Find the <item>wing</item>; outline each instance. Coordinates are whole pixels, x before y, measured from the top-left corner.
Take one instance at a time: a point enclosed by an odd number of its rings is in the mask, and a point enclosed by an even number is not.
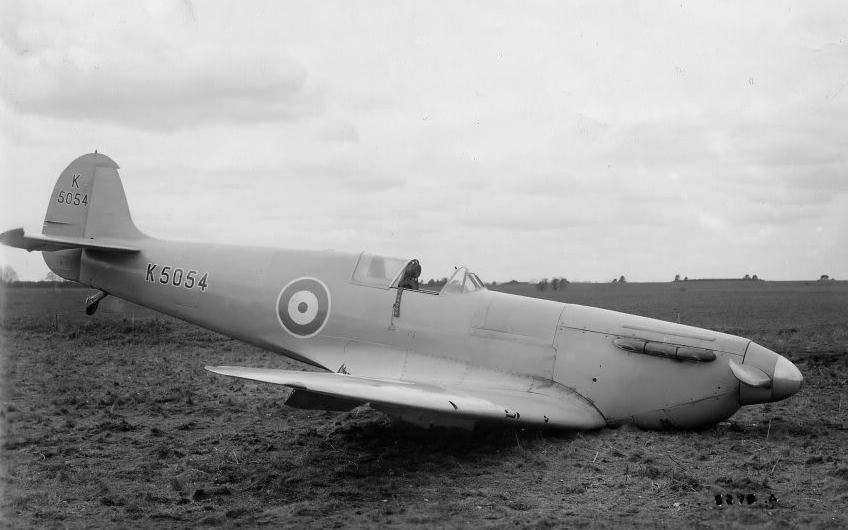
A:
[[[36,234],[38,235],[26,235],[23,228],[18,228],[0,233],[0,243],[29,251],[53,251],[73,249],[80,249],[130,253],[140,252],[138,248],[112,243],[102,239]]]
[[[337,373],[307,372],[247,367],[207,366],[207,370],[224,375],[283,385],[294,389],[371,404],[377,408],[381,405],[395,409],[410,409],[429,412],[460,419],[511,421],[534,424],[546,424],[566,428],[586,430],[606,426],[606,421],[593,405],[574,391],[549,386],[546,392],[467,387],[459,388],[444,387],[435,384],[389,379],[376,379]]]

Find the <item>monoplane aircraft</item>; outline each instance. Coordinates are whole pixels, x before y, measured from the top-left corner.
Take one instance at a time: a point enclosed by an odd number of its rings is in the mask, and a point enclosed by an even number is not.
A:
[[[750,340],[727,334],[618,312],[490,291],[473,271],[460,266],[439,292],[420,287],[418,261],[365,252],[361,254],[168,241],[145,236],[133,223],[115,161],[97,152],[79,157],[62,172],[51,195],[42,234],[26,234],[22,228],[0,234],[3,244],[42,253],[49,268],[61,277],[99,290],[85,302],[86,313],[93,314],[103,296],[113,295],[320,368],[320,372],[225,366],[206,367],[218,374],[277,384],[293,389],[286,404],[306,409],[347,410],[365,404],[388,415],[422,425],[472,427],[479,421],[585,430],[631,422],[646,428],[698,428],[729,418],[740,406],[781,400],[797,393],[803,380],[800,371],[786,358]]]

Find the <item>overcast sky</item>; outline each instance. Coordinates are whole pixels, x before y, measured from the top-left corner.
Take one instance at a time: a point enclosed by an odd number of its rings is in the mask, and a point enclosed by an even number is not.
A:
[[[424,278],[448,276],[456,264],[467,264],[487,281],[563,276],[573,280],[606,281],[624,274],[630,281],[668,281],[676,274],[692,277],[740,277],[747,272],[768,279],[848,278],[848,4],[844,2],[638,2],[607,4],[456,2],[181,2],[3,2],[0,13],[0,176],[0,230],[23,226],[38,233],[57,175],[77,156],[96,149],[118,162],[135,222],[143,231],[158,237],[292,247],[378,252],[421,259]],[[40,254],[3,248],[0,263],[13,266],[24,279],[40,279],[47,271]]]

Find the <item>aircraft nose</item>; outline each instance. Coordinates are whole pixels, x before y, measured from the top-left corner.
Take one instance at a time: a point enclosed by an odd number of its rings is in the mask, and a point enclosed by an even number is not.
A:
[[[790,361],[783,356],[779,356],[774,369],[772,388],[772,400],[776,401],[788,398],[799,391],[803,380],[803,376],[798,368]]]
[[[785,399],[797,393],[801,388],[803,377],[799,369],[790,361],[784,357],[751,341],[746,351],[742,365],[731,359],[730,366],[733,375],[741,382],[739,391],[741,405],[773,402]]]

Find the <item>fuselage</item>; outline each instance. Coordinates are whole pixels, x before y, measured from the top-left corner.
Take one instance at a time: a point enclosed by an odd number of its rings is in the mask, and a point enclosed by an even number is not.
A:
[[[631,421],[647,427],[699,427],[730,417],[741,405],[783,399],[772,389],[748,388],[731,372],[730,361],[753,364],[773,377],[782,357],[743,338],[707,330],[617,312],[478,289],[438,292],[398,288],[396,279],[381,283],[361,279],[364,255],[327,251],[311,251],[166,241],[146,237],[136,241],[142,252],[120,255],[89,250],[71,250],[44,254],[48,265],[60,275],[155,310],[330,371],[371,377],[455,385],[473,384],[555,396],[557,392],[577,392],[596,407],[610,426]],[[316,317],[306,309],[315,297],[289,299],[286,289],[296,281],[318,282],[327,289],[326,314]],[[320,328],[301,333],[291,331],[286,315],[298,319],[323,318]],[[711,359],[680,358],[686,352],[710,352]],[[637,350],[620,340],[631,340],[643,345]]]

